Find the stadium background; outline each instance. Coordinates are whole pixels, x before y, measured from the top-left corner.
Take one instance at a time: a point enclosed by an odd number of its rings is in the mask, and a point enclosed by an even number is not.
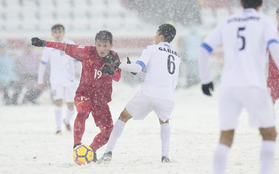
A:
[[[64,25],[66,29],[66,38],[74,40],[77,44],[86,45],[94,45],[94,38],[96,33],[100,30],[106,29],[112,32],[114,37],[114,43],[113,50],[118,51],[121,60],[128,56],[133,59],[137,58],[146,46],[152,44],[158,25],[168,22],[174,25],[177,29],[177,36],[171,45],[180,53],[182,60],[186,59],[184,52],[183,41],[191,29],[196,30],[203,38],[215,27],[217,23],[223,20],[232,13],[241,12],[241,8],[238,0],[0,0],[0,38],[7,41],[9,46],[9,53],[16,57],[21,55],[24,50],[24,43],[29,41],[32,37],[36,36],[47,40],[51,40],[51,33],[50,28],[55,24],[60,23]],[[217,81],[219,77],[222,66],[222,50],[220,46],[213,52],[211,61],[213,78]],[[275,11],[279,6],[278,0],[264,0],[264,4],[261,11],[270,16],[275,20]],[[185,87],[186,66],[184,61],[182,61],[180,77],[178,86]],[[124,73],[123,78],[131,82],[139,80]],[[37,47],[36,52],[40,58],[42,49]]]

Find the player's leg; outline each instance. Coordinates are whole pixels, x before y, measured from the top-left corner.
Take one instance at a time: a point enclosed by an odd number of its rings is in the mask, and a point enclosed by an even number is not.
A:
[[[170,162],[169,157],[170,141],[171,131],[170,127],[169,120],[163,121],[159,119],[161,127],[160,135],[161,137],[162,154],[161,162],[165,163],[169,163]]]
[[[169,163],[170,162],[169,157],[170,142],[171,130],[169,122],[170,117],[172,112],[174,108],[174,102],[170,100],[166,100],[151,98],[152,102],[154,105],[155,106],[154,111],[159,119],[161,127],[160,133],[161,139],[162,154],[161,155],[161,162],[165,163]]]
[[[66,127],[66,130],[71,131],[71,127],[70,123],[72,118],[74,114],[74,101],[75,87],[73,86],[69,86],[71,87],[65,87],[65,93],[64,97],[67,104],[66,112],[66,116],[64,120],[63,121]]]
[[[95,162],[97,161],[96,152],[99,148],[100,148],[105,144],[106,144],[108,140],[110,135],[113,128],[113,122],[110,110],[108,104],[104,103],[106,104],[101,105],[97,105],[93,106],[92,111],[92,115],[94,119],[96,126],[99,127],[100,131],[100,133],[95,136],[90,146],[92,149],[95,155],[93,161]]]
[[[276,144],[275,142],[276,138],[276,132],[275,127],[272,127],[268,128],[260,128],[260,132],[263,138],[263,140],[260,151],[260,174],[271,174],[273,170],[274,163],[274,159]]]
[[[52,91],[52,96],[54,101],[55,107],[55,113],[56,129],[57,129],[56,134],[57,134],[61,135],[62,133],[62,117],[63,119],[62,109],[63,99],[62,101],[63,95],[63,87],[60,85],[53,84],[51,85]]]
[[[221,131],[219,143],[218,143],[216,148],[215,149],[213,157],[213,174],[221,174],[225,173],[228,155],[233,141],[234,135],[234,131],[237,126],[238,122],[238,118],[242,109],[242,105],[238,98],[239,97],[238,93],[238,89],[234,88],[222,88],[221,90],[220,88],[219,109],[219,115],[220,127]]]
[[[263,90],[258,88],[250,88],[252,89],[247,89],[246,93],[251,95],[249,96],[250,100],[244,101],[245,103],[245,107],[246,107],[249,114],[249,122],[250,126],[255,128],[259,128],[261,134],[263,139],[262,144],[260,151],[260,168],[261,174],[268,174],[272,173],[274,163],[275,145],[276,134],[275,125],[275,115],[273,106],[272,101],[267,90]]]
[[[213,164],[213,174],[221,174],[225,173],[226,166],[227,160],[231,145],[232,145],[234,134],[234,130],[230,130],[226,131],[221,131],[220,139],[219,143],[215,149],[214,153]]]
[[[85,122],[88,117],[90,112],[91,112],[91,103],[90,98],[86,95],[81,94],[77,94],[74,99],[76,108],[77,110],[77,115],[75,119],[74,126],[74,147],[80,144],[84,133],[85,127]]]
[[[126,122],[132,117],[125,108],[121,113],[118,120],[116,121],[111,133],[109,137],[106,151],[103,156],[99,159],[98,163],[104,162],[108,162],[111,161],[112,156],[112,152],[115,146],[118,139],[121,135],[124,129]]]
[[[130,118],[132,118],[132,117],[125,108],[121,113],[118,120],[117,120],[115,124],[112,132],[109,139],[106,152],[113,151],[113,150],[118,139],[121,135],[124,129],[125,125]]]
[[[121,135],[124,129],[126,122],[132,118],[137,119],[144,119],[153,109],[153,107],[151,107],[150,102],[147,96],[142,95],[142,91],[139,91],[127,104],[125,108],[121,113],[119,117],[114,126],[109,138],[106,151],[102,158],[100,158],[99,163],[105,161],[110,161],[112,156],[112,152],[115,146],[118,139]]]

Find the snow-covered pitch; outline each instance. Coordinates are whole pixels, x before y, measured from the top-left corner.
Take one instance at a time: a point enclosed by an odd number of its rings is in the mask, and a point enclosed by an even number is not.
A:
[[[127,124],[122,135],[119,139],[113,152],[113,157],[110,164],[97,164],[93,163],[83,166],[79,166],[72,160],[73,134],[63,131],[63,136],[55,135],[54,105],[48,104],[43,104],[39,106],[1,106],[0,111],[0,174],[22,174],[26,173],[31,174],[65,174],[80,173],[85,174],[89,173],[116,174],[159,174],[207,174],[211,173],[213,152],[218,142],[219,136],[218,113],[218,89],[214,92],[213,97],[207,97],[201,93],[200,86],[187,89],[178,89],[176,93],[176,105],[170,122],[172,131],[171,140],[170,158],[173,163],[169,164],[161,163],[161,150],[160,129],[159,122],[155,114],[151,113],[145,120],[141,121],[130,120]],[[259,162],[258,157],[262,138],[259,134],[258,130],[251,129],[248,125],[247,113],[244,110],[239,120],[239,125],[235,135],[235,140],[229,155],[227,170],[226,174],[252,174],[259,173]],[[116,120],[130,98],[133,96],[140,86],[129,86],[122,82],[114,83],[113,101],[110,104],[114,121]],[[95,126],[92,116],[90,116],[86,123],[86,128],[83,140],[83,144],[90,144],[93,138],[99,131]],[[279,142],[276,149],[274,174],[279,173]],[[105,145],[97,153],[99,158],[105,152]],[[275,109],[279,114],[279,106],[275,104]],[[279,122],[277,118],[277,129]]]

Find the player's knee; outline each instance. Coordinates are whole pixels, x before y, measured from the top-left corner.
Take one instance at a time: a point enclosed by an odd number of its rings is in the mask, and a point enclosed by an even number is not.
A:
[[[89,114],[90,113],[87,114],[83,113],[79,113],[78,112],[77,117],[84,120],[88,118]]]
[[[86,104],[77,105],[77,109],[78,115],[85,116],[87,117],[91,111],[91,106],[90,105],[85,103]]]
[[[275,141],[275,140],[277,136],[277,132],[274,130],[276,129],[272,130],[274,129],[270,130],[267,130],[261,131],[261,134],[263,138],[263,140],[266,140]]]
[[[126,123],[131,117],[132,119],[132,116],[128,113],[126,109],[125,110],[121,112],[119,119],[120,120]]]
[[[83,119],[87,119],[91,110],[90,109],[89,107],[80,107],[79,109],[78,107],[78,112],[77,117],[79,117]]]
[[[67,106],[70,111],[73,111],[74,109],[74,103],[72,102],[68,103],[67,102]]]

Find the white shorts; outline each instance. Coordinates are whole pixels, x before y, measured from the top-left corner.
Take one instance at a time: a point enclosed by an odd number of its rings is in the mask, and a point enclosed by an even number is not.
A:
[[[142,91],[138,91],[135,96],[127,103],[126,108],[126,109],[128,112],[134,119],[138,120],[142,120],[152,111],[154,111],[159,119],[165,122],[166,120],[170,119],[171,114],[174,107],[174,102],[171,100],[160,99],[151,97],[144,95]]]
[[[62,99],[66,102],[68,103],[70,102],[74,102],[74,99],[76,87],[74,85],[72,86],[64,86],[55,84],[51,84],[53,100]]]
[[[275,126],[275,115],[271,98],[267,91],[259,88],[253,87],[232,87],[226,88],[220,88],[219,112],[220,116],[220,127],[223,131],[235,129],[238,123],[238,118],[243,108],[247,108],[246,109],[249,115],[249,125],[254,128],[266,128]]]

